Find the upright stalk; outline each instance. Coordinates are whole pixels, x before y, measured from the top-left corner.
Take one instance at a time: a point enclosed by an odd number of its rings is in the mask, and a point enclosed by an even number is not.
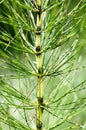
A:
[[[37,16],[37,22],[36,20],[37,24],[36,22],[37,27],[36,32],[36,43],[35,41],[36,50],[35,48],[36,54],[36,59],[38,72],[37,83],[38,83],[37,86],[37,100],[38,104],[37,105],[36,120],[36,126],[37,130],[42,130],[43,123],[42,119],[43,111],[42,104],[43,106],[43,94],[44,96],[43,92],[44,94],[43,85],[43,76],[42,78],[43,70],[43,63],[42,59],[41,46],[41,0],[37,0],[37,5],[38,9]]]

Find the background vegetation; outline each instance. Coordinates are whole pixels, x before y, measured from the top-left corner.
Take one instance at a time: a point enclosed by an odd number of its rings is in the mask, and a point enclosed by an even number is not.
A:
[[[86,31],[86,0],[42,0],[41,11],[41,19],[42,23],[40,33],[41,31],[41,51],[43,63],[42,65],[43,71],[41,75],[43,77],[42,81],[44,85],[44,101],[42,106],[43,110],[43,130],[77,130],[86,129],[86,67]],[[39,10],[36,0],[1,0],[0,3],[0,130],[36,130],[36,110],[38,105],[37,102],[37,77],[40,76],[38,72],[36,56],[36,48],[35,41],[36,43],[37,25],[37,14]]]

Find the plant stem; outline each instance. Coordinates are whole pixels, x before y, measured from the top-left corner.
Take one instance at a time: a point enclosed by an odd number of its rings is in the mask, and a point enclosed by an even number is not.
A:
[[[36,58],[38,73],[38,75],[37,80],[38,78],[37,83],[38,83],[37,86],[37,99],[38,103],[37,105],[36,120],[36,126],[37,130],[42,130],[42,126],[43,124],[42,120],[43,110],[42,105],[43,107],[43,97],[44,93],[43,86],[43,76],[42,78],[43,70],[43,66],[42,68],[43,65],[41,49],[41,0],[37,0],[37,5],[38,9],[37,16],[37,22],[36,37],[36,43],[35,41],[36,50],[35,48],[36,54]]]

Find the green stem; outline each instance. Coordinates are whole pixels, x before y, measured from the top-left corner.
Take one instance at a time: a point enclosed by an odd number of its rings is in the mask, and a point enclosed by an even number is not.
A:
[[[42,68],[43,65],[41,49],[41,0],[37,0],[38,11],[37,14],[37,23],[36,38],[36,43],[35,41],[36,50],[35,48],[36,54],[36,59],[38,72],[37,83],[38,83],[37,86],[37,98],[38,104],[37,105],[36,120],[36,126],[37,130],[42,130],[43,123],[42,119],[43,113],[43,107],[42,109],[43,103],[43,98],[44,94],[43,85],[43,76],[42,78],[43,70],[43,66]]]

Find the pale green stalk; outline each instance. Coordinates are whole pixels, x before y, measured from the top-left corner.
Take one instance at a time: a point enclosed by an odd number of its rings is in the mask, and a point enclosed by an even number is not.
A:
[[[42,77],[43,79],[42,75],[43,71],[42,64],[43,64],[42,60],[41,45],[41,0],[37,0],[38,11],[37,14],[37,21],[36,25],[37,23],[36,38],[36,43],[35,41],[36,50],[35,48],[36,54],[36,59],[38,72],[37,83],[38,83],[37,86],[37,103],[38,101],[37,106],[36,121],[36,126],[37,130],[42,130],[42,123],[43,125],[42,121],[43,109],[42,107],[43,103],[43,97],[44,93],[43,90],[44,92],[43,87],[43,81]]]

